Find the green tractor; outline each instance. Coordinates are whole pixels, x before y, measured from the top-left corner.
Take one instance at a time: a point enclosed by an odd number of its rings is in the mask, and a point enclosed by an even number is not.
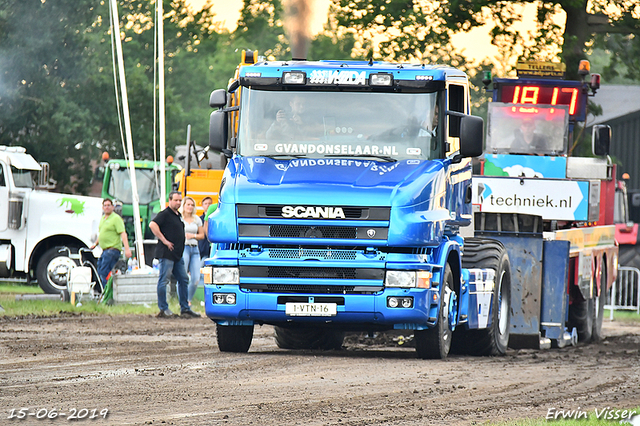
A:
[[[160,162],[140,160],[134,160],[139,201],[141,224],[146,255],[146,263],[150,265],[153,259],[153,250],[156,244],[154,236],[149,228],[149,223],[164,207],[160,202]],[[117,206],[117,212],[123,217],[131,248],[135,249],[135,241],[132,184],[129,174],[128,161],[120,159],[114,159],[107,162],[104,168],[104,174],[102,190],[102,198],[111,198]],[[166,195],[174,188],[175,177],[179,172],[181,168],[171,163],[166,163]]]

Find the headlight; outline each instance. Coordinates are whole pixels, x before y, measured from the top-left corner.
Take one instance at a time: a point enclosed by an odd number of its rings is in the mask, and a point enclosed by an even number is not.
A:
[[[236,295],[233,293],[214,293],[212,296],[212,301],[214,305],[235,305],[236,303]]]
[[[213,268],[213,284],[239,284],[239,268]]]
[[[385,287],[394,287],[411,288],[416,287],[416,271],[387,271],[385,279]]]

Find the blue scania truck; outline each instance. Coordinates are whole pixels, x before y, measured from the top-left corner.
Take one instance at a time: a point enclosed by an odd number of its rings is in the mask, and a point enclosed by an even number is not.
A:
[[[276,342],[280,348],[340,348],[346,331],[413,330],[418,358],[445,359],[452,350],[476,354],[504,354],[509,340],[511,276],[508,254],[501,242],[488,238],[463,237],[467,229],[472,229],[472,158],[483,154],[483,119],[470,115],[469,82],[465,73],[450,67],[365,61],[259,61],[248,51],[228,88],[211,93],[210,148],[224,152],[229,159],[221,184],[218,209],[208,220],[208,237],[214,242],[211,255],[205,262],[205,306],[207,316],[216,322],[219,350],[246,353],[251,344],[255,324],[275,325]]]

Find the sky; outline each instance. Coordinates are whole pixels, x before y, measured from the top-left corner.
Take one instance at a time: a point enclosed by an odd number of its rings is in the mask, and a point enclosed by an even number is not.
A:
[[[463,51],[464,56],[473,61],[480,62],[487,57],[496,57],[499,53],[497,48],[491,44],[491,39],[489,35],[490,26],[486,26],[477,28],[468,33],[460,34],[453,36],[453,42],[454,46]],[[233,30],[240,15],[240,10],[243,4],[242,0],[214,0],[214,5],[213,10],[219,21],[223,21],[227,29]],[[314,0],[314,17],[312,25],[312,32],[315,34],[321,31],[326,20],[330,3],[330,0]],[[535,5],[529,3],[523,11],[523,21],[515,26],[521,32],[525,32],[535,29],[534,23],[536,11]],[[194,8],[202,7],[206,0],[191,0],[191,3]]]

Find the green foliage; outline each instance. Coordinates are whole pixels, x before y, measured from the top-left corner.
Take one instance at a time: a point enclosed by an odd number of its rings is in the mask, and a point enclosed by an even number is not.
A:
[[[382,2],[371,0],[333,0],[333,4],[337,9],[336,18],[339,25],[354,32],[369,54],[392,60],[417,59],[422,61],[437,58],[439,62],[455,64],[455,52],[450,45],[451,36],[456,33],[465,32],[486,24],[494,25],[490,30],[493,44],[499,47],[503,58],[510,58],[520,54],[524,59],[545,61],[556,59],[558,52],[566,64],[568,78],[576,78],[579,60],[584,59],[586,46],[592,43],[596,34],[607,33],[640,34],[640,23],[637,17],[640,12],[640,3],[631,0],[617,1],[612,0],[578,1],[555,0],[537,2],[536,27],[532,34],[532,42],[524,43],[524,36],[513,25],[522,20],[521,10],[531,0],[446,0],[439,2],[427,2],[400,0],[389,0]],[[561,11],[567,16],[564,29],[552,19]],[[383,39],[377,47],[366,43],[376,35]]]
[[[82,193],[85,189],[92,172],[82,163],[95,155],[88,142],[102,137],[102,130],[95,124],[100,113],[87,107],[93,102],[91,95],[94,91],[92,81],[91,23],[95,21],[98,11],[94,1],[83,0],[62,2],[31,0],[0,0],[0,109],[2,116],[0,123],[0,144],[25,146],[38,160],[50,163],[57,179],[65,183],[64,188],[71,189],[71,176],[76,178],[75,189]]]
[[[328,22],[325,26],[325,30],[323,34],[317,35],[311,42],[308,57],[309,60],[343,60],[356,59],[365,60],[365,56],[358,56],[354,51],[356,43],[356,39],[353,33],[349,32],[345,32],[339,36],[336,22]]]
[[[285,39],[284,34],[284,12],[281,0],[244,0],[240,18],[236,29],[233,34],[232,40],[237,49],[242,50],[257,50],[258,54],[274,60],[283,60],[289,58],[288,49],[288,44]],[[239,54],[236,59],[236,64],[239,62]]]
[[[627,84],[640,82],[640,38],[636,35],[604,34],[596,38],[594,53],[597,55],[604,56],[609,61],[603,63],[602,74],[603,79],[608,82],[622,84]]]
[[[108,150],[112,158],[123,158],[122,130],[118,118],[108,2],[83,0],[0,0],[0,144],[25,146],[36,159],[50,162],[52,177],[58,181],[58,190],[85,194],[93,177],[89,161],[99,159],[101,151]],[[333,0],[325,31],[310,41],[307,59],[378,59],[449,64],[467,71],[471,77],[474,114],[485,116],[488,97],[482,89],[481,76],[450,43],[452,34],[482,25],[492,16],[496,19],[492,32],[495,44],[502,48],[506,59],[523,40],[511,25],[519,19],[518,8],[528,1],[482,0],[478,1],[452,0],[435,3],[401,0]],[[214,89],[226,87],[239,61],[242,48],[256,50],[270,60],[291,59],[289,36],[285,30],[285,11],[281,0],[245,0],[236,30],[231,33],[221,27],[210,8],[211,0],[199,11],[190,11],[185,0],[163,0],[165,15],[165,93],[167,154],[177,145],[185,143],[187,125],[192,124],[192,139],[202,146],[208,142],[209,93]],[[118,0],[135,157],[139,159],[157,158],[154,135],[157,129],[155,88],[158,78],[154,70],[155,2],[136,0]],[[585,22],[588,13],[603,12],[609,3],[615,3],[620,13],[610,16],[610,26],[629,33],[640,29],[638,20],[631,19],[640,7],[637,2],[605,0],[590,1],[588,11],[583,2],[553,1],[538,3],[538,25],[532,45],[522,46],[528,58],[545,60],[564,35],[566,55],[570,42],[578,47],[577,56],[584,55],[584,45],[604,28],[592,25],[586,35],[573,30],[569,22],[564,33],[549,18],[563,8],[571,22]],[[594,46],[609,54],[612,62],[603,64],[605,78],[640,80],[640,38],[623,35],[608,35],[596,39]],[[481,68],[490,69],[491,63],[485,60]]]

